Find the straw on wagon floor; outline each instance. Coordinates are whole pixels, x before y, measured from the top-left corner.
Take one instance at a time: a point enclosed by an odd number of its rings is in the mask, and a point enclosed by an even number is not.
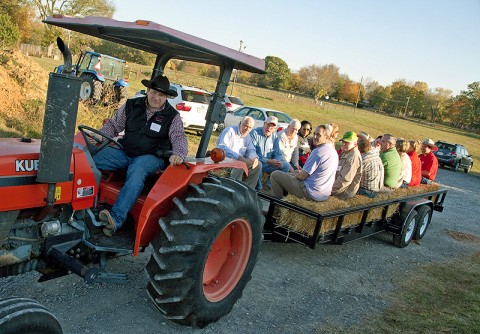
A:
[[[435,183],[424,185],[395,190],[392,194],[380,194],[372,199],[365,196],[357,195],[352,198],[347,200],[343,200],[330,196],[327,201],[319,202],[311,200],[302,199],[292,195],[289,195],[282,200],[307,208],[318,213],[334,211],[340,209],[354,207],[389,199],[400,198],[438,190],[439,185]],[[290,230],[310,236],[313,236],[316,223],[316,219],[304,215],[280,206],[279,215],[277,221],[278,225],[288,228]],[[363,212],[359,211],[346,215],[342,224],[342,228],[352,227],[360,224]],[[321,235],[336,229],[337,218],[327,218],[323,220],[320,232]],[[370,221],[381,219],[384,206],[370,209],[368,217]],[[397,210],[400,204],[398,203],[388,206],[387,217],[391,217]]]

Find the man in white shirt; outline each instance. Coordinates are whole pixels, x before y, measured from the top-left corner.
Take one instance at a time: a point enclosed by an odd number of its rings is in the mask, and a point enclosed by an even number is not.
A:
[[[223,149],[227,157],[237,160],[246,162],[248,170],[248,176],[244,175],[243,170],[236,168],[232,169],[230,176],[233,178],[244,182],[251,187],[255,189],[262,169],[262,165],[259,161],[255,148],[252,143],[252,140],[249,134],[255,124],[253,118],[246,116],[239,124],[225,128],[221,133],[217,141],[217,147]]]

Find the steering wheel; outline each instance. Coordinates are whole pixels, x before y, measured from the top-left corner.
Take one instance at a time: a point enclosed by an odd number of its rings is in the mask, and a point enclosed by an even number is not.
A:
[[[96,155],[100,151],[108,145],[113,144],[112,148],[123,150],[123,146],[112,138],[104,134],[96,129],[83,125],[79,125],[78,127],[87,145],[87,147],[92,156]],[[98,135],[107,140],[101,140],[85,131],[85,130],[89,130],[88,131]],[[89,139],[92,139],[100,145],[97,146],[91,143]]]

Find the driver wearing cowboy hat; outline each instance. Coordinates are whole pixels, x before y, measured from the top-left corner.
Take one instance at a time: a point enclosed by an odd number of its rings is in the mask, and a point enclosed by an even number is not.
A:
[[[438,150],[437,146],[434,143],[432,139],[426,138],[422,143],[421,149],[422,153],[418,156],[421,162],[421,166],[422,172],[421,170],[422,177],[421,184],[429,184],[435,180],[438,169],[438,161],[433,152]]]
[[[98,214],[103,226],[103,233],[110,237],[116,230],[120,228],[126,219],[129,212],[143,189],[146,177],[165,167],[165,161],[155,153],[159,150],[172,150],[173,154],[167,159],[171,165],[181,164],[188,153],[188,145],[181,118],[178,112],[167,102],[167,96],[177,96],[177,92],[171,89],[169,81],[167,77],[160,75],[150,80],[142,80],[142,84],[147,88],[146,96],[142,96],[130,99],[118,109],[115,115],[105,123],[100,132],[112,138],[124,131],[124,136],[118,142],[123,145],[123,150],[108,146],[97,153],[93,158],[97,168],[101,170],[114,170],[125,169],[127,178],[111,210],[103,210]]]

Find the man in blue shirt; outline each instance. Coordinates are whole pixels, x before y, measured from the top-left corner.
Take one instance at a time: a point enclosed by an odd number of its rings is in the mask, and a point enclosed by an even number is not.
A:
[[[233,168],[230,175],[233,178],[244,182],[254,189],[261,174],[262,165],[259,161],[255,148],[252,144],[252,140],[249,134],[253,127],[254,123],[253,118],[247,116],[237,125],[228,127],[223,130],[217,140],[217,147],[223,149],[227,157],[237,160],[246,162],[248,170],[248,176],[245,176],[242,169]]]
[[[262,165],[262,172],[270,174],[274,171],[277,170],[288,172],[290,168],[290,164],[285,160],[280,149],[279,138],[277,135],[277,128],[278,120],[276,116],[271,116],[266,119],[263,126],[255,129],[251,131],[250,135],[252,139],[252,143],[256,150],[257,155]],[[261,176],[260,176],[255,190],[261,190],[262,188]],[[267,185],[269,185],[271,181],[267,180]]]
[[[337,152],[331,143],[331,128],[324,125],[316,126],[313,138],[313,142],[316,147],[307,160],[302,170],[291,173],[285,173],[280,171],[276,171],[271,174],[271,194],[277,198],[281,198],[289,193],[298,197],[308,199],[319,201],[326,201],[331,194],[337,168],[339,160]]]

